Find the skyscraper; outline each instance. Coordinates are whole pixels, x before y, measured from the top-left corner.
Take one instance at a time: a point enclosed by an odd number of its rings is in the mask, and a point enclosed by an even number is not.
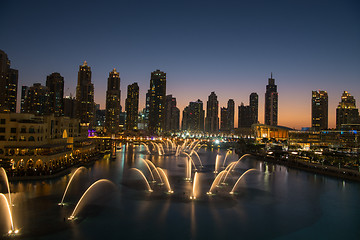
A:
[[[165,131],[174,131],[179,130],[179,123],[180,115],[180,111],[176,106],[176,98],[171,95],[167,95],[166,97],[165,110]]]
[[[161,133],[164,129],[165,119],[165,115],[164,108],[165,110],[166,82],[166,73],[159,70],[157,70],[151,73],[150,85],[149,94],[149,121],[148,128],[151,133]]]
[[[64,114],[63,93],[64,95],[64,78],[58,73],[56,72],[49,75],[46,80],[46,85],[49,91],[49,113],[53,113],[55,117],[56,116],[63,116]]]
[[[125,126],[126,124],[126,130],[137,130],[138,128],[137,123],[139,111],[138,112],[139,100],[139,87],[137,83],[136,82],[128,86],[127,95],[127,96],[125,108],[126,112],[126,121]]]
[[[21,106],[20,111],[22,113],[24,113],[24,109],[25,105],[24,107],[26,97],[27,97],[29,87],[27,86],[22,86],[21,91],[21,103],[20,108]]]
[[[250,107],[252,110],[252,124],[257,123],[258,123],[258,94],[254,92],[252,94],[251,92],[249,99],[250,97],[249,101]]]
[[[265,124],[267,125],[271,125],[276,126],[278,122],[278,100],[277,85],[275,85],[275,79],[272,78],[272,72],[271,74],[271,78],[268,79],[268,85],[266,86],[265,101]]]
[[[188,106],[183,110],[182,127],[181,126],[182,130],[195,131],[203,132],[204,130],[204,120],[205,112],[203,108],[203,102],[199,99],[195,102],[190,102]]]
[[[39,83],[34,83],[33,86],[29,87],[27,91],[26,97],[24,99],[24,107],[22,112],[26,113],[30,113],[41,116],[46,115],[50,113],[49,109],[50,97],[49,91],[47,87],[42,85]]]
[[[1,91],[0,98],[0,112],[16,112],[17,93],[18,79],[18,70],[17,70],[10,68],[10,61],[9,61],[6,53],[1,50],[0,51],[0,87]]]
[[[221,122],[220,127],[221,131],[231,132],[234,128],[234,100],[229,98],[226,109],[225,107],[221,108],[221,113],[220,111],[221,118]]]
[[[360,123],[359,115],[359,111],[356,107],[356,102],[354,98],[351,94],[346,91],[344,91],[342,95],[341,100],[336,110],[336,125],[337,129],[340,129],[341,125],[344,124],[355,124]]]
[[[250,128],[253,123],[253,108],[249,105],[245,106],[244,103],[240,103],[242,104],[238,107],[238,128]]]
[[[76,91],[76,99],[78,102],[78,109],[77,107],[78,114],[77,114],[80,119],[81,123],[89,126],[90,127],[93,125],[94,121],[95,104],[94,101],[94,87],[91,81],[91,68],[88,66],[86,60],[83,65],[79,66],[78,79]]]
[[[207,105],[207,109],[205,123],[205,131],[211,133],[217,133],[219,130],[219,123],[218,110],[219,106],[215,92],[211,92],[211,93],[208,98]]]
[[[315,131],[323,130],[328,128],[328,95],[326,91],[322,91],[318,90],[320,91],[312,91],[312,129]]]
[[[120,107],[120,93],[121,95],[120,88],[120,81],[119,72],[117,72],[115,68],[109,74],[106,95],[106,105],[105,124],[106,132],[109,134],[116,134],[119,130]]]

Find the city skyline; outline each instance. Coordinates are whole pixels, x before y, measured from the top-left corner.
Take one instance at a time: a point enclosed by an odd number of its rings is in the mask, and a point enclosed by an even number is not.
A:
[[[60,3],[54,4],[45,2],[27,3],[22,1],[15,3],[6,3],[4,7],[6,11],[0,18],[9,22],[4,28],[0,45],[2,50],[6,52],[11,62],[11,67],[19,71],[18,88],[18,108],[20,103],[20,90],[23,85],[31,86],[38,82],[45,86],[46,76],[58,71],[64,78],[65,86],[64,95],[75,94],[78,67],[86,60],[92,69],[92,79],[95,90],[95,100],[104,110],[107,75],[115,67],[120,73],[122,81],[121,89],[125,94],[126,86],[138,81],[140,90],[139,111],[145,106],[145,97],[151,72],[158,68],[167,73],[167,93],[176,97],[180,113],[192,101],[199,99],[206,102],[208,96],[213,90],[218,95],[219,107],[226,107],[228,99],[234,99],[236,109],[243,101],[247,106],[249,93],[256,92],[259,96],[259,121],[263,123],[265,85],[272,71],[278,87],[279,99],[278,125],[298,128],[311,126],[311,92],[320,89],[327,91],[329,98],[329,128],[336,128],[336,108],[343,91],[348,91],[356,99],[360,99],[360,57],[359,4],[352,1],[327,1],[327,3],[306,1],[292,4],[281,1],[269,3],[264,1],[259,7],[256,3],[243,2],[239,3],[231,2],[221,5],[211,2],[205,7],[199,3],[192,3],[190,9],[184,4],[178,3],[175,8],[164,2],[138,4],[130,3],[113,6],[119,8],[123,14],[120,20],[112,16],[104,18],[109,5],[99,6],[90,3],[86,6],[76,3],[69,7]],[[44,21],[42,17],[52,19],[50,10],[55,8],[66,11],[65,15],[51,21]],[[149,20],[149,14],[155,9],[162,12],[168,21]],[[121,97],[121,104],[124,110],[125,104],[125,97]],[[162,34],[162,41],[157,41],[157,34]],[[112,33],[112,40],[108,40],[107,33]],[[235,111],[235,128],[237,125],[237,111]],[[17,18],[11,14],[16,8]],[[86,11],[77,11],[84,7]]]

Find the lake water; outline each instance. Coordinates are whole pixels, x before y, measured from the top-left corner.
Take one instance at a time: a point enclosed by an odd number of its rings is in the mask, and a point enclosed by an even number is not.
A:
[[[13,210],[15,226],[20,229],[20,239],[197,239],[360,239],[360,184],[356,182],[346,181],[292,169],[280,165],[267,164],[252,157],[246,157],[241,160],[236,171],[232,172],[227,181],[228,185],[222,185],[214,191],[215,195],[206,195],[215,176],[214,170],[216,155],[220,154],[222,161],[226,154],[226,150],[210,149],[200,149],[199,155],[204,166],[197,175],[197,185],[196,200],[190,200],[193,184],[184,180],[186,172],[185,156],[171,156],[146,155],[145,147],[127,144],[118,152],[115,160],[105,157],[86,169],[78,172],[71,184],[63,207],[58,206],[71,174],[49,181],[20,182],[11,184],[13,203]],[[150,159],[156,166],[166,169],[174,194],[167,194],[165,187],[151,184],[155,192],[149,193],[144,182],[136,171],[130,169],[134,167],[141,169],[147,177],[152,177],[140,158]],[[86,206],[79,211],[76,221],[67,220],[84,191],[93,183],[100,179],[108,179],[114,184],[102,183],[95,186],[88,196]],[[258,169],[249,173],[242,178],[234,195],[229,194],[233,185],[241,174],[251,168]],[[2,234],[8,231],[2,207],[0,220]],[[227,156],[226,165],[239,159],[236,154],[231,153]],[[195,165],[199,161],[194,157]],[[223,161],[218,166],[222,167]]]

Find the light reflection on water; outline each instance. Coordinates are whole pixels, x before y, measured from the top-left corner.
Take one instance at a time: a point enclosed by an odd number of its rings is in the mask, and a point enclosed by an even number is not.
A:
[[[74,180],[74,184],[69,189],[68,205],[61,208],[55,205],[60,201],[71,174],[53,180],[12,183],[11,187],[14,197],[14,210],[15,220],[26,237],[42,239],[92,239],[122,237],[126,239],[209,239],[228,238],[241,236],[245,239],[269,239],[273,238],[290,239],[314,234],[329,238],[340,235],[344,238],[359,234],[360,194],[360,184],[326,177],[258,161],[251,158],[242,160],[238,166],[239,170],[232,174],[234,183],[239,175],[247,169],[256,168],[258,172],[247,176],[240,182],[238,195],[231,196],[223,189],[232,187],[231,183],[218,190],[222,193],[215,196],[206,196],[214,176],[215,159],[218,153],[225,157],[226,150],[212,149],[208,150],[200,149],[199,155],[207,171],[200,173],[199,198],[194,201],[188,200],[192,190],[192,182],[184,183],[186,156],[169,156],[147,155],[146,147],[130,144],[123,144],[114,161],[107,156],[96,162]],[[153,194],[145,193],[140,186],[133,188],[131,184],[122,184],[134,178],[127,170],[135,166],[146,173],[146,166],[139,161],[140,158],[149,159],[158,167],[167,169],[170,183],[175,193],[171,195],[164,194],[159,190]],[[63,222],[62,219],[67,216],[81,195],[92,183],[101,178],[106,178],[114,182],[118,189],[117,193],[109,194],[90,204],[93,209],[83,214],[85,218],[78,222]],[[238,160],[237,154],[228,154],[226,165]],[[115,231],[102,232],[104,226]],[[342,221],[336,221],[340,214]],[[44,230],[44,225],[48,226],[48,230]]]

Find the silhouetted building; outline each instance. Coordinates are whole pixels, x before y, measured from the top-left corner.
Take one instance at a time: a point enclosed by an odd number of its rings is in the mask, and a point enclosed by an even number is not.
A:
[[[159,70],[157,70],[153,72],[152,71],[151,76],[149,94],[149,121],[148,128],[151,133],[160,133],[164,130],[165,120],[165,113],[164,111],[165,107],[166,85],[166,73]]]
[[[179,127],[180,111],[176,106],[176,98],[172,97],[172,95],[168,95],[166,96],[165,111],[165,131],[175,131],[179,130]]]
[[[1,92],[0,97],[0,112],[16,112],[17,93],[18,79],[18,70],[17,70],[10,68],[10,61],[9,61],[6,53],[1,50],[0,51],[0,88]]]
[[[253,109],[250,105],[246,106],[242,103],[241,104],[238,108],[238,128],[250,128],[252,124],[254,124],[255,123],[253,117]]]
[[[126,130],[137,130],[138,128],[137,124],[139,111],[138,109],[139,103],[139,87],[137,83],[136,82],[128,86],[127,95],[127,96],[125,108],[126,112],[126,123],[125,121]]]
[[[359,118],[359,113],[357,108],[356,107],[356,102],[353,96],[352,96],[346,91],[344,91],[343,95],[342,93],[341,101],[338,106],[336,110],[336,125],[337,129],[340,129],[342,124],[353,124],[360,123]]]
[[[276,126],[278,123],[278,100],[277,85],[275,85],[275,79],[272,78],[272,72],[271,74],[271,78],[268,79],[268,85],[266,86],[265,101],[265,124],[268,125]]]
[[[252,123],[258,123],[258,94],[254,92],[250,94],[250,101],[249,101],[251,109],[252,109]]]
[[[67,96],[63,99],[64,109],[64,116],[72,118],[76,118],[77,116],[77,108],[78,104],[77,100],[73,97],[69,96]]]
[[[47,87],[42,85],[39,83],[34,83],[33,86],[32,86],[28,88],[26,96],[25,96],[23,112],[25,113],[29,113],[34,114],[38,116],[41,116],[51,114],[49,106],[50,100],[49,102],[50,96],[49,91]]]
[[[221,113],[220,111],[221,118],[221,122],[220,127],[221,131],[231,132],[234,128],[234,101],[233,99],[229,99],[227,104],[227,108],[221,108]]]
[[[55,72],[48,76],[47,77],[46,81],[46,85],[49,91],[49,113],[54,114],[54,116],[63,116],[64,107],[63,103],[64,85],[64,79],[59,73]]]
[[[182,126],[182,130],[194,131],[198,131],[203,132],[204,130],[204,120],[205,112],[203,108],[203,102],[199,99],[195,102],[190,102],[189,104],[183,111]]]
[[[219,130],[219,121],[218,112],[219,106],[215,92],[211,92],[211,93],[208,98],[207,105],[207,109],[205,123],[205,131],[211,133],[217,133]]]
[[[312,129],[315,131],[323,130],[324,129],[328,129],[328,95],[326,91],[322,91],[318,90],[320,91],[312,91]]]
[[[88,66],[86,60],[83,65],[79,66],[78,79],[76,91],[76,99],[78,102],[77,114],[80,119],[81,123],[90,127],[94,124],[94,113],[95,109],[94,96],[94,86],[91,82],[91,68]]]
[[[119,72],[117,72],[115,68],[114,68],[112,72],[109,73],[107,89],[106,94],[106,111],[105,124],[106,132],[110,134],[114,134],[118,133],[119,129],[120,106],[120,93],[121,95],[120,88],[120,81]]]

